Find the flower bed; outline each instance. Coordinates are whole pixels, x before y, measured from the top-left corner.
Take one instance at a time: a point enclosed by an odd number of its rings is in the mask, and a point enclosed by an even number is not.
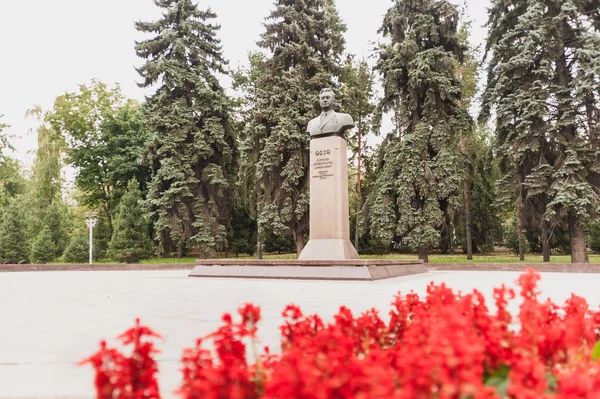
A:
[[[540,275],[529,269],[517,279],[522,302],[515,320],[507,310],[507,304],[516,297],[513,290],[502,286],[494,290],[495,312],[489,310],[480,291],[460,295],[446,286],[430,284],[424,299],[413,293],[395,296],[387,323],[374,309],[356,317],[343,306],[331,322],[326,323],[317,315],[304,315],[298,307],[291,305],[284,309],[281,329],[281,353],[274,355],[266,348],[250,361],[246,356],[249,344],[254,354],[260,309],[250,304],[241,307],[236,318],[229,314],[223,315],[221,327],[182,352],[182,382],[177,394],[184,399],[201,398],[433,398],[600,398],[600,345],[594,345],[600,339],[600,311],[590,310],[585,299],[572,295],[563,306],[540,300],[537,285]],[[125,355],[102,342],[100,350],[81,364],[92,363],[96,373],[95,384],[98,399],[159,398],[156,363],[152,356],[157,352],[152,339],[159,336],[147,327],[139,325],[139,319],[134,326],[119,337],[123,343],[133,347],[130,355]],[[515,321],[519,328],[510,328]]]

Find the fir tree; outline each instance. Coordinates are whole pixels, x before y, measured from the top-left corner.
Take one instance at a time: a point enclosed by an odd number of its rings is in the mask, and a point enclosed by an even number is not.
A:
[[[28,260],[29,245],[26,234],[26,226],[24,220],[24,213],[18,201],[13,201],[2,215],[2,219],[0,223],[0,260],[6,263],[18,263]]]
[[[46,224],[37,236],[33,244],[31,256],[31,261],[38,263],[45,263],[53,259],[56,255],[56,245],[52,238],[51,229]]]
[[[462,62],[465,49],[458,37],[458,9],[444,0],[399,0],[387,11],[381,31],[390,42],[381,48],[377,68],[382,73],[384,92],[382,107],[384,111],[392,111],[396,117],[396,131],[388,136],[381,147],[381,163],[377,171],[376,188],[371,196],[371,230],[388,243],[400,236],[408,246],[419,249],[420,257],[427,261],[428,249],[440,243],[440,230],[451,222],[452,209],[456,204],[460,174],[459,169],[460,159],[457,153],[459,130],[469,128],[469,114],[460,106],[461,86],[456,73],[456,61]]]
[[[70,241],[66,249],[65,249],[63,257],[66,262],[73,263],[83,263],[88,261],[89,257],[89,240],[87,236],[83,234],[76,234],[72,236]]]
[[[135,263],[142,259],[148,259],[152,254],[152,242],[149,235],[149,222],[144,213],[141,202],[142,198],[137,181],[133,180],[129,182],[128,189],[126,193],[121,200],[116,218],[114,231],[108,249],[108,256],[121,262],[131,263]]]
[[[55,245],[55,252],[52,257],[60,257],[68,244],[68,237],[70,221],[67,207],[62,201],[55,200],[45,211],[46,214],[43,220],[43,225],[48,227],[53,241]]]
[[[217,16],[209,10],[201,12],[191,0],[155,0],[155,4],[163,10],[163,18],[155,22],[137,22],[136,29],[141,32],[154,35],[152,38],[136,43],[136,54],[147,61],[138,71],[143,79],[141,87],[159,86],[156,92],[148,98],[144,108],[144,120],[151,133],[145,158],[152,169],[152,179],[148,188],[147,203],[159,243],[158,255],[175,249],[180,256],[189,248],[199,249],[201,256],[209,256],[226,247],[232,200],[231,182],[234,170],[234,138],[230,121],[231,103],[217,79],[216,74],[226,74],[225,65],[217,32],[220,27],[212,22]]]
[[[305,132],[309,120],[319,114],[318,94],[323,87],[337,87],[335,78],[341,75],[340,57],[344,44],[342,35],[345,28],[336,11],[333,0],[275,0],[275,9],[267,19],[265,32],[258,43],[263,52],[251,56],[251,67],[246,84],[247,99],[250,109],[246,116],[246,126],[242,139],[242,182],[256,188],[254,192],[258,226],[258,236],[262,237],[264,228],[279,235],[293,236],[296,242],[296,250],[299,255],[304,246],[304,236],[308,228],[308,184],[309,134]]]
[[[558,226],[566,220],[570,234],[572,262],[587,262],[584,224],[598,204],[598,189],[600,181],[593,155],[595,148],[595,115],[588,119],[590,98],[597,104],[598,98],[597,83],[600,76],[600,37],[591,29],[598,15],[585,1],[567,0],[556,1],[546,0],[527,1],[521,0],[512,2],[494,1],[490,9],[487,51],[489,56],[488,81],[484,97],[483,118],[490,116],[492,107],[496,114],[496,136],[506,175],[502,186],[513,192],[518,215],[518,234],[522,234],[528,220],[538,220],[542,232],[545,255],[549,255],[549,223]]]

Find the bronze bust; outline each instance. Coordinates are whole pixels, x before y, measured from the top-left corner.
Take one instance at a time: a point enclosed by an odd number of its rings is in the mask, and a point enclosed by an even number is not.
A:
[[[343,136],[344,131],[354,127],[354,123],[352,118],[349,114],[339,113],[335,112],[333,108],[335,101],[335,95],[330,88],[325,88],[321,90],[319,97],[320,104],[322,111],[321,115],[311,120],[307,127],[307,132],[311,134],[311,139],[332,136]]]

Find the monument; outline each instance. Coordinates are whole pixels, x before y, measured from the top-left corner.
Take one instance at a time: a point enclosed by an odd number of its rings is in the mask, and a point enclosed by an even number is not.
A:
[[[335,102],[335,95],[331,89],[325,88],[319,93],[319,100],[322,112],[320,116],[311,120],[306,128],[311,137],[310,146],[310,216],[309,242],[299,256],[298,260],[330,260],[359,259],[359,255],[349,239],[349,213],[348,190],[347,155],[347,144],[343,135],[345,131],[354,127],[353,118],[348,114],[338,113],[333,109]]]
[[[349,216],[347,164],[347,143],[343,136],[346,131],[354,126],[352,116],[334,111],[335,95],[331,89],[322,89],[319,95],[319,100],[322,111],[321,115],[311,120],[306,128],[310,136],[310,222],[309,241],[297,260],[281,260],[205,259],[196,261],[196,267],[190,272],[189,277],[298,279],[307,280],[343,280],[370,281],[428,272],[422,260],[361,259],[349,239]]]

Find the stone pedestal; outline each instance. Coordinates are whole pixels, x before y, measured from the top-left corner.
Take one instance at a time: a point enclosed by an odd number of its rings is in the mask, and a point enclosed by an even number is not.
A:
[[[310,143],[310,240],[300,255],[298,260],[331,260],[358,259],[359,255],[350,241],[349,232],[348,178],[347,167],[347,145],[344,138],[337,136],[319,138],[313,138]]]

